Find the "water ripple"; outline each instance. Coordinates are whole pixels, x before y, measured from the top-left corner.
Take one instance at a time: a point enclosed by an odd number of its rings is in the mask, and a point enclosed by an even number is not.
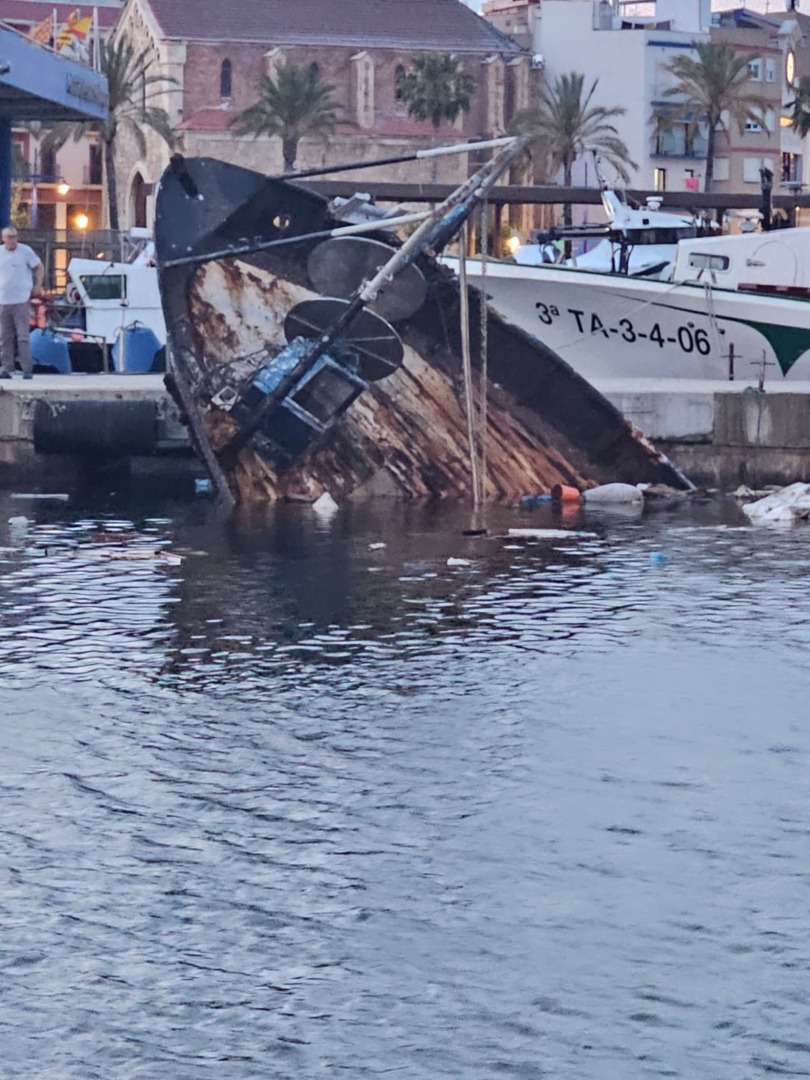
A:
[[[527,516],[492,510],[487,536],[464,536],[470,519],[448,508],[352,507],[325,525],[300,506],[225,525],[194,504],[105,512],[60,508],[17,529],[0,556],[0,758],[3,762],[0,969],[3,1078],[200,1078],[437,1077],[715,1078],[810,1074],[806,1034],[808,796],[806,533],[741,529],[734,507],[711,505],[639,520],[594,516],[569,522],[594,534],[565,541],[509,538],[511,524],[560,525],[550,510]]]

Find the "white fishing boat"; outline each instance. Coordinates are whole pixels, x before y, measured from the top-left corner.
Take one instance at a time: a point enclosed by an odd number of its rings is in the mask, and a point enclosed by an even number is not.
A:
[[[587,271],[577,267],[557,265],[530,266],[491,261],[468,260],[467,273],[471,282],[483,288],[495,309],[513,323],[538,337],[589,381],[631,377],[707,379],[750,378],[767,373],[795,380],[810,378],[810,228],[799,228],[679,240],[670,280],[651,279],[642,275]]]
[[[66,270],[67,280],[64,294],[54,297],[46,306],[38,326],[31,334],[31,348],[36,370],[61,373],[111,371],[147,372],[165,370],[166,329],[158,284],[151,233],[144,229],[134,229],[122,238],[121,259],[112,261],[79,257],[70,259]]]
[[[520,265],[542,265],[553,263],[585,270],[609,273],[627,273],[653,277],[668,278],[671,274],[679,240],[692,238],[705,232],[705,225],[692,215],[661,210],[662,198],[650,196],[644,206],[632,206],[623,192],[603,184],[601,192],[602,206],[607,219],[605,224],[553,229],[540,236],[535,243],[521,245],[514,253],[514,261]],[[562,241],[565,237],[585,242],[595,239],[596,243],[567,260],[562,258]]]

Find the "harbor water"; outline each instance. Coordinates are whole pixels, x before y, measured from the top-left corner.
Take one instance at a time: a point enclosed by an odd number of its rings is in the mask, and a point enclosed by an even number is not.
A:
[[[0,848],[0,1036],[3,1080],[245,1080],[330,1078],[639,1080],[650,1077],[720,1080],[810,1074],[810,716],[810,614],[807,596],[810,531],[751,528],[730,499],[637,513],[492,509],[482,523],[460,508],[375,504],[319,515],[302,505],[222,521],[211,502],[28,500],[1,496],[0,661]],[[514,527],[563,528],[564,537],[509,537]]]

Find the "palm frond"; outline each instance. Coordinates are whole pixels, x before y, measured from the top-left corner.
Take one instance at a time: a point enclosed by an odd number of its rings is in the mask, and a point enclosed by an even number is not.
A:
[[[436,132],[444,121],[454,123],[459,115],[470,110],[472,97],[475,90],[475,78],[463,69],[456,57],[448,53],[429,52],[415,57],[411,71],[402,71],[397,72],[396,97],[407,105],[408,115],[420,121],[429,121]]]
[[[263,135],[281,137],[284,150],[285,165],[293,169],[299,140],[306,136],[325,136],[333,132],[338,123],[343,122],[343,107],[333,98],[334,86],[323,82],[315,66],[289,64],[280,68],[275,78],[262,76],[258,100],[235,115],[230,123],[236,133],[257,137]]]
[[[515,133],[529,135],[529,152],[540,160],[547,159],[555,170],[562,169],[567,177],[575,160],[589,149],[598,150],[626,182],[631,178],[628,169],[638,168],[612,121],[626,112],[621,106],[608,107],[592,104],[597,90],[598,80],[593,80],[589,88],[585,88],[585,76],[576,71],[561,76],[541,91],[536,105],[517,114],[512,122]]]

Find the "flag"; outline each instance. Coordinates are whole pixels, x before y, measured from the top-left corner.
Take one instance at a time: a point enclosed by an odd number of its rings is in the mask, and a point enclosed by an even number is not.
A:
[[[51,42],[53,27],[53,17],[50,15],[43,20],[29,31],[29,38],[35,42],[42,44],[50,44]]]
[[[75,41],[84,42],[92,27],[92,16],[80,18],[80,10],[76,9],[69,15],[66,23],[60,30],[56,40],[56,49],[60,50]]]

